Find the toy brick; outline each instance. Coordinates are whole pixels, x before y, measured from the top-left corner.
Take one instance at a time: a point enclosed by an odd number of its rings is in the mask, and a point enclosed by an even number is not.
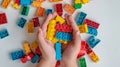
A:
[[[12,0],[4,0],[2,4],[2,8],[3,8],[7,9],[10,4]]]
[[[86,61],[85,58],[81,58],[79,61],[80,67],[87,67]]]
[[[58,22],[61,24],[65,23],[65,19],[59,16],[58,15],[55,19],[57,23]]]
[[[59,16],[62,16],[63,12],[63,10],[62,3],[58,3],[60,4],[56,4],[56,11]]]
[[[22,28],[24,27],[27,21],[26,19],[21,17],[17,25]]]
[[[82,4],[85,4],[90,2],[90,0],[81,0]]]
[[[81,41],[79,54],[78,55],[77,57],[78,59],[84,56],[85,56],[86,52],[86,41]]]
[[[56,43],[56,60],[62,60],[62,47],[61,43]]]
[[[52,14],[52,9],[47,9],[46,15],[47,13],[47,15]]]
[[[20,0],[14,0],[15,2],[15,4],[20,5]]]
[[[97,29],[93,28],[88,26],[88,34],[90,34],[96,36],[98,35],[98,33]]]
[[[80,33],[88,33],[88,28],[87,24],[82,24],[84,25],[79,25],[78,27],[80,31]]]
[[[24,53],[23,50],[17,50],[19,51],[11,52],[11,56],[12,60],[16,60],[24,57]]]
[[[25,63],[30,60],[34,57],[34,54],[33,53],[29,53],[31,54],[24,56],[25,57],[21,58],[21,62],[24,63]]]
[[[35,0],[37,1],[42,3],[43,2],[47,0]]]
[[[93,48],[102,40],[98,39],[97,39],[93,36],[91,36],[87,41],[89,45]]]
[[[36,16],[40,16],[41,17],[45,15],[46,11],[46,9],[42,7],[40,7],[37,9]]]
[[[34,33],[34,23],[32,22],[28,22],[27,25],[28,29],[28,33]]]
[[[27,42],[24,42],[24,45],[23,45],[25,52],[26,55],[30,54],[32,52],[30,46],[31,45]]]
[[[87,15],[87,14],[83,12],[79,12],[81,13],[77,16],[76,21],[77,25],[82,25]]]
[[[37,1],[33,1],[32,6],[36,7],[40,7],[41,6],[41,2]]]
[[[62,1],[64,0],[48,0],[51,2],[57,2]]]
[[[0,39],[2,39],[8,36],[9,36],[9,34],[7,30],[8,29],[4,29],[0,31]]]
[[[22,6],[21,16],[22,15],[28,16],[30,8],[28,7],[30,6]]]
[[[57,32],[56,34],[56,38],[59,40],[71,41],[72,39],[72,34],[63,32]]]
[[[74,8],[78,9],[82,8],[82,4],[80,3],[76,3],[78,4],[74,4]]]
[[[58,42],[65,45],[68,44],[68,41],[62,40],[58,40]]]
[[[40,26],[40,23],[38,22],[40,22],[38,17],[36,17],[32,19],[33,24],[34,22],[34,27],[36,27]]]
[[[59,32],[63,32],[72,33],[72,27],[70,25],[66,24],[67,23],[61,24],[57,23],[56,26],[56,30]]]
[[[3,24],[4,24],[8,23],[7,18],[5,13],[0,13],[0,25]]]
[[[19,5],[15,3],[15,4],[12,5],[14,9],[15,8],[16,10],[20,9],[20,5]]]
[[[25,6],[30,5],[31,5],[32,1],[33,0],[20,0],[20,4]]]
[[[93,61],[97,63],[100,59],[99,58],[94,52],[91,52],[89,55],[89,56]]]
[[[74,13],[76,9],[72,6],[69,4],[65,4],[64,8],[68,13],[73,14]]]
[[[33,63],[39,62],[38,61],[40,58],[40,56],[36,54],[35,55],[31,60],[32,64]]]
[[[59,67],[60,63],[60,61],[57,61],[56,66],[54,67]]]
[[[38,46],[39,48],[39,45],[37,41],[34,41],[31,46],[31,47],[33,50],[37,49]]]
[[[86,42],[85,49],[86,47],[86,53],[89,54],[92,52],[93,52],[93,51],[89,44]]]
[[[85,19],[84,24],[86,24],[91,27],[98,29],[100,24],[96,22],[89,19]]]
[[[54,38],[53,37],[52,41],[54,44],[58,42],[58,39]]]
[[[42,54],[39,47],[38,46],[35,50],[35,53],[39,55],[43,55]]]

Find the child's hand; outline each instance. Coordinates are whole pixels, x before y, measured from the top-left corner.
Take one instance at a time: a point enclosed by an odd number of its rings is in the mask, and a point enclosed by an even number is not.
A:
[[[56,11],[55,13],[51,14],[49,14],[42,26],[39,28],[38,37],[39,46],[42,54],[42,57],[40,63],[39,62],[38,67],[54,67],[56,63],[56,58],[55,60],[56,55],[55,48],[54,50],[54,45],[51,41],[46,38],[47,31],[47,27],[49,23],[49,19],[50,20],[56,17],[57,15]]]
[[[62,59],[60,67],[77,67],[77,63],[76,60],[77,62],[77,57],[80,49],[80,45],[81,41],[80,34],[78,27],[76,24],[76,23],[72,18],[71,16],[67,15],[65,15],[65,17],[67,21],[67,23],[71,25],[73,29],[73,39],[71,43],[69,44],[68,45],[64,50],[63,53],[63,61]]]

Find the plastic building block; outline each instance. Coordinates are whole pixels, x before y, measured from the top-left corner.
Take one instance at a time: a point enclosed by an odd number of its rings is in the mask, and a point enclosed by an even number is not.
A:
[[[41,17],[45,15],[46,11],[46,9],[42,7],[40,7],[37,9],[36,16],[40,16]]]
[[[63,12],[63,8],[61,2],[60,4],[56,4],[56,11],[59,16],[62,16]]]
[[[100,24],[96,22],[89,19],[85,19],[84,24],[88,24],[87,25],[96,29],[98,29]]]
[[[24,45],[23,45],[25,52],[26,55],[30,54],[32,52],[30,46],[31,45],[27,42],[24,42]]]
[[[50,20],[49,22],[47,34],[47,39],[52,40],[54,37],[56,33],[56,28],[55,30],[56,22],[55,20]]]
[[[75,4],[81,3],[81,0],[75,0],[75,2],[74,0]]]
[[[64,8],[68,13],[73,14],[74,13],[76,9],[72,6],[69,4],[65,4]]]
[[[89,56],[94,62],[98,62],[100,60],[98,56],[93,52],[92,51],[89,55]]]
[[[37,49],[38,46],[39,48],[39,45],[37,41],[34,41],[31,46],[31,47],[33,50]]]
[[[93,48],[102,40],[98,39],[97,39],[93,36],[91,36],[87,41],[89,45]]]
[[[34,33],[34,23],[32,22],[28,22],[27,25],[28,29],[28,33]]]
[[[12,0],[4,0],[2,4],[2,8],[3,8],[7,9],[10,4]]]
[[[28,6],[26,5],[31,5],[32,1],[33,0],[20,0],[20,4],[23,5]]]
[[[0,25],[3,24],[4,24],[8,23],[7,18],[5,13],[0,13]]]
[[[32,19],[33,24],[34,22],[34,27],[36,27],[40,26],[40,23],[38,22],[40,22],[38,17],[36,17]]]
[[[52,9],[47,9],[46,15],[47,13],[47,15],[52,14]]]
[[[78,9],[82,8],[82,4],[80,3],[76,4],[74,4],[74,6],[77,10]]]
[[[14,0],[15,2],[15,4],[20,5],[20,0]]]
[[[86,61],[85,58],[81,58],[79,61],[80,67],[87,67]]]
[[[64,0],[48,0],[51,2],[57,2],[62,1]]]
[[[43,55],[42,54],[39,47],[38,46],[35,50],[35,53],[39,55]]]
[[[85,45],[86,51],[86,53],[89,54],[92,52],[93,52],[93,51],[89,44],[86,42],[86,47]]]
[[[17,25],[22,28],[24,27],[27,21],[26,19],[21,17]]]
[[[88,34],[90,34],[96,36],[98,35],[98,31],[94,28],[88,26]]]
[[[81,41],[81,42],[80,46],[81,44],[80,49],[78,56],[77,57],[78,59],[83,57],[84,55],[85,57],[86,51],[86,41]]]
[[[34,54],[33,53],[29,53],[31,54],[24,56],[25,57],[21,58],[21,62],[24,63],[25,63],[30,60],[34,57]]]
[[[59,40],[55,38],[53,38],[52,41],[54,44],[58,42]]]
[[[63,32],[57,32],[56,34],[56,38],[59,40],[71,41],[72,39],[72,34]]]
[[[59,40],[57,41],[65,45],[66,44],[68,44],[68,41],[63,40]]]
[[[80,12],[80,13],[76,19],[77,26],[78,25],[82,25],[87,15],[86,13],[82,12]]]
[[[11,5],[14,7],[12,8],[16,8],[14,9],[18,10],[20,9],[20,5],[16,4]]]
[[[56,66],[54,67],[59,67],[60,63],[60,61],[57,61]]]
[[[47,0],[35,0],[37,1],[42,3],[43,2]]]
[[[56,60],[62,60],[62,47],[61,43],[56,43]]]
[[[2,39],[8,36],[9,36],[9,34],[7,30],[8,29],[4,29],[0,31],[0,39]]]
[[[61,24],[57,23],[56,26],[56,30],[59,32],[63,32],[72,33],[72,27],[70,25],[66,24],[67,23]]]
[[[65,19],[59,16],[58,15],[55,19],[57,23],[58,22],[61,24],[65,23]]]
[[[30,8],[28,7],[30,6],[22,6],[21,16],[22,15],[28,16]]]
[[[81,0],[82,4],[86,4],[87,3],[91,1],[89,0]]]
[[[77,26],[79,27],[80,33],[88,33],[88,28],[87,24],[85,24]]]
[[[12,60],[16,60],[24,57],[24,53],[23,50],[17,50],[19,51],[11,52],[11,56]]]
[[[41,6],[41,2],[37,1],[33,1],[32,6],[36,7],[40,7]]]
[[[35,55],[31,60],[32,64],[33,63],[39,62],[38,61],[40,58],[40,56],[36,54]]]

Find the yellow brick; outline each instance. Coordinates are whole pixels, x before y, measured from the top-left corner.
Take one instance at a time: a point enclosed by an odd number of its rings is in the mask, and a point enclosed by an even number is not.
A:
[[[81,0],[75,0],[75,4],[81,3]]]
[[[32,6],[36,7],[40,7],[41,6],[41,2],[37,1],[33,1]]]
[[[28,29],[28,33],[34,33],[34,23],[33,22],[29,22],[27,23]]]
[[[27,42],[24,42],[24,46],[23,44],[25,52],[26,56],[27,55],[32,52],[30,46],[31,45]]]
[[[20,8],[21,7],[17,4],[13,4],[13,8],[17,9],[18,11]]]
[[[65,19],[59,16],[58,15],[55,19],[57,23],[58,22],[61,24],[65,23]]]
[[[2,8],[3,8],[7,9],[10,4],[12,0],[4,0],[2,4]]]
[[[84,4],[91,2],[89,1],[91,0],[81,0],[83,5]]]
[[[53,38],[52,41],[54,44],[58,42],[59,41],[55,38]]]
[[[87,24],[85,24],[77,26],[79,27],[80,33],[87,33],[88,32],[88,28]]]
[[[34,49],[35,50],[38,46],[39,48],[39,45],[37,41],[34,41],[31,46],[33,50]]]
[[[99,61],[99,57],[93,52],[92,51],[89,55],[91,59],[95,62],[98,62]]]
[[[64,0],[48,0],[51,2],[57,2],[62,1]]]

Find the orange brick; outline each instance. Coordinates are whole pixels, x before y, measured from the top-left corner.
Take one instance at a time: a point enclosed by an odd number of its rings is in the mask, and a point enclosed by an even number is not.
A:
[[[65,4],[64,8],[68,13],[73,14],[75,12],[75,8],[69,4]]]
[[[41,2],[47,1],[45,0],[35,0]]]
[[[38,7],[37,11],[36,16],[40,16],[41,17],[45,15],[46,11],[46,9],[42,7]]]
[[[2,4],[2,8],[8,8],[8,7],[10,4],[12,0],[4,0]]]
[[[28,22],[27,25],[28,29],[28,33],[34,33],[34,23],[32,22]]]
[[[51,2],[57,2],[62,1],[64,0],[48,0]]]

